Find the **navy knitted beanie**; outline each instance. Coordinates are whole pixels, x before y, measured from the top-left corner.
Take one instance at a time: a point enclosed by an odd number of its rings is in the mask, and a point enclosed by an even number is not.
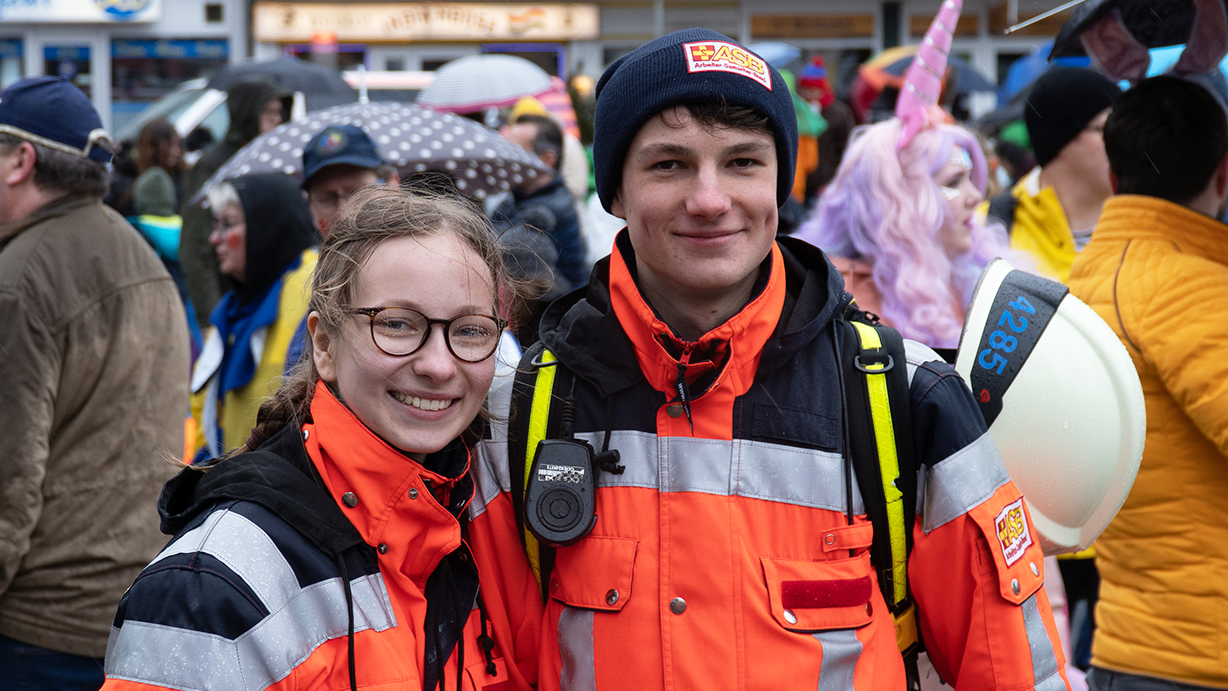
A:
[[[597,83],[593,148],[596,189],[604,208],[608,211],[620,185],[624,160],[630,144],[643,125],[662,111],[679,104],[716,101],[723,97],[726,104],[752,108],[767,117],[773,130],[778,160],[777,201],[780,206],[787,200],[793,185],[798,143],[798,129],[791,93],[782,76],[763,60],[725,36],[707,29],[689,29],[668,34],[645,44],[612,63]]]
[[[1090,69],[1058,66],[1050,69],[1038,79],[1026,99],[1024,118],[1030,141],[1038,165],[1045,166],[1101,112],[1115,103],[1122,93],[1119,87],[1103,75]]]

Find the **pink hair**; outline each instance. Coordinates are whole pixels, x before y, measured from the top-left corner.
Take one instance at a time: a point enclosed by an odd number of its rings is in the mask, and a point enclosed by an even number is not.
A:
[[[972,164],[972,182],[984,193],[988,168],[976,137],[961,127],[946,124],[923,128],[897,155],[895,148],[900,138],[901,120],[894,119],[855,130],[835,178],[825,191],[811,217],[800,227],[797,236],[834,255],[862,260],[872,265],[872,277],[882,296],[882,316],[906,337],[937,348],[957,347],[962,326],[955,304],[966,308],[982,269],[996,256],[1016,259],[1009,250],[1005,230],[999,225],[986,225],[974,218],[971,231],[972,247],[954,260],[948,258],[935,235],[952,212],[931,176],[949,161],[956,146],[968,151]]]

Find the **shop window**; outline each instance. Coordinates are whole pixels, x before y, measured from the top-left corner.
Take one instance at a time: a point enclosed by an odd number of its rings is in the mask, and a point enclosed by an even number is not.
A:
[[[224,22],[223,4],[205,4],[205,19],[206,23],[220,23]]]
[[[115,39],[112,42],[112,127],[115,132],[155,101],[172,92],[187,80],[209,76],[228,63],[229,44],[225,39],[188,40]]]
[[[405,62],[403,58],[389,58],[385,60],[385,69],[388,71],[405,71]]]
[[[70,80],[89,96],[91,95],[92,77],[90,54],[89,46],[66,45],[52,46],[44,46],[44,75],[65,77]]]
[[[0,89],[4,88],[21,78],[24,74],[23,45],[21,39],[10,39],[0,38]]]

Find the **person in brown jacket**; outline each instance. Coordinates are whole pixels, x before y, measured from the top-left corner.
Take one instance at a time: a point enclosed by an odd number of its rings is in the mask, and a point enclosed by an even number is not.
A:
[[[34,77],[19,81],[0,93],[0,380],[4,387],[0,404],[0,689],[97,689],[103,681],[102,662],[111,625],[122,593],[166,541],[159,531],[156,502],[162,484],[175,473],[174,459],[184,452],[184,422],[188,407],[189,344],[184,309],[171,278],[151,248],[123,218],[100,202],[107,185],[106,134],[96,111],[81,91],[62,78]]]

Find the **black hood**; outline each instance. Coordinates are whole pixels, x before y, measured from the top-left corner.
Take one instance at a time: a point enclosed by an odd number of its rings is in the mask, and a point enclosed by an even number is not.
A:
[[[249,142],[260,134],[260,116],[265,104],[276,98],[282,100],[283,121],[288,121],[293,97],[290,92],[274,81],[263,78],[255,78],[238,82],[228,89],[227,105],[231,122],[225,138],[226,143],[241,146]]]
[[[632,343],[620,325],[611,304],[609,288],[609,259],[608,255],[595,265],[588,286],[571,292],[551,304],[542,316],[540,341],[575,373],[595,386],[605,398],[642,380]],[[795,353],[815,339],[852,299],[845,291],[843,278],[819,248],[795,238],[781,237],[776,240],[782,252],[786,274],[786,296],[781,317],[775,331],[764,346],[758,371],[768,373],[790,360]],[[634,276],[635,256],[626,230],[617,235],[615,250],[621,253]]]
[[[346,549],[363,544],[362,536],[344,515],[318,479],[314,466],[306,452],[297,425],[291,424],[272,437],[257,450],[232,457],[208,467],[190,466],[164,485],[158,504],[162,532],[173,535],[179,533],[194,519],[218,503],[237,500],[255,503],[276,514],[333,558]]]
[[[317,243],[318,237],[300,187],[294,179],[281,173],[263,173],[243,176],[230,181],[236,189],[244,211],[246,228],[246,280],[235,288],[241,305],[263,294],[306,249]]]

